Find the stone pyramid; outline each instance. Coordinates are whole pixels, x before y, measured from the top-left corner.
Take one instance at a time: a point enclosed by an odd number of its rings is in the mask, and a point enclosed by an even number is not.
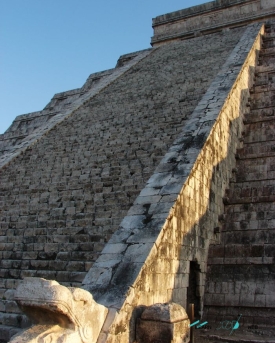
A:
[[[108,309],[108,315],[97,338],[83,342],[133,342],[137,339],[135,326],[144,309],[154,304],[177,303],[187,310],[190,303],[195,304],[195,317],[214,322],[225,316],[233,320],[242,312],[241,325],[256,325],[275,324],[274,227],[274,146],[275,4],[273,0],[218,0],[153,18],[152,48],[121,56],[115,68],[90,75],[82,88],[56,94],[42,111],[18,116],[7,131],[0,138],[0,295],[0,342],[6,343],[15,334],[30,326],[32,321],[22,312],[18,294],[24,278],[34,285],[50,285],[38,278],[56,281],[77,297],[84,290],[92,294],[95,301]]]

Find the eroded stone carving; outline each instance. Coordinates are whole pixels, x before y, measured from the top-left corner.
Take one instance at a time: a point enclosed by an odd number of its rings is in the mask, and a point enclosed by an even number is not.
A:
[[[34,326],[22,333],[18,334],[11,339],[10,343],[92,343],[96,342],[99,334],[104,322],[108,311],[106,307],[96,303],[90,293],[82,289],[78,288],[65,287],[54,281],[50,281],[40,278],[25,278],[16,290],[15,299],[22,310],[33,322]]]

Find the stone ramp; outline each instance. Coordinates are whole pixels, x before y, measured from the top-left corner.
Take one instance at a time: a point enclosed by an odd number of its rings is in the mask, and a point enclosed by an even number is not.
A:
[[[249,104],[250,111],[244,119],[243,146],[236,154],[237,162],[230,185],[224,197],[225,213],[219,219],[224,222],[222,230],[220,244],[210,245],[205,302],[204,318],[210,322],[216,323],[221,320],[236,320],[239,314],[243,314],[240,323],[243,328],[242,337],[239,337],[241,342],[274,342],[274,336],[267,335],[270,330],[263,327],[275,325],[275,280],[274,276],[275,226],[275,187],[274,183],[275,175],[275,138],[274,134],[275,116],[275,62],[274,58],[275,54],[275,25],[274,21],[266,25],[265,34],[263,38],[263,46],[261,50],[259,64],[256,69],[255,83],[251,91],[251,96]],[[249,333],[249,327],[259,327]],[[246,338],[246,336],[254,332],[253,338]],[[264,337],[260,337],[261,333],[257,335],[257,331],[262,332]],[[218,336],[222,337],[221,331]]]

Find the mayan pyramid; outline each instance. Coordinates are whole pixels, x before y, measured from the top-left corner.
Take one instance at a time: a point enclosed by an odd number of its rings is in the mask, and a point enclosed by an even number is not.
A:
[[[223,318],[234,320],[241,314],[240,324],[244,327],[275,326],[275,15],[275,0],[217,0],[153,18],[154,35],[151,41],[152,48],[120,56],[115,68],[90,75],[82,88],[56,94],[43,110],[18,116],[0,139],[0,343],[5,343],[31,325],[30,316],[16,300],[16,290],[25,278],[36,285],[40,278],[57,281],[62,286],[79,288],[92,294],[94,300],[108,309],[105,323],[98,335],[97,342],[136,342],[136,323],[145,309],[154,304],[176,303],[187,310],[190,303],[195,304],[195,317],[214,324]]]

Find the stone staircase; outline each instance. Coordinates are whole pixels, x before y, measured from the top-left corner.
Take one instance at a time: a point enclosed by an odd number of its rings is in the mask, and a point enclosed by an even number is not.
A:
[[[6,137],[0,177],[0,339],[8,341],[11,335],[29,324],[14,300],[14,290],[23,277],[41,277],[59,282],[64,286],[79,287],[94,263],[99,257],[113,233],[118,230],[122,221],[167,151],[176,139],[205,93],[233,51],[234,57],[243,60],[250,39],[258,34],[259,27],[249,29],[242,49],[234,51],[246,31],[246,27],[234,29],[234,35],[230,31],[197,38],[189,41],[175,42],[151,50],[147,57],[141,58],[139,54],[130,61],[131,54],[119,59],[118,68],[110,75],[95,75],[86,83],[87,91],[75,100],[78,90],[56,95],[43,113],[58,108],[57,114],[51,119],[40,122],[41,126],[36,128],[37,121],[30,115],[18,118],[9,131],[11,135]],[[163,211],[169,211],[178,192],[176,188],[163,189],[164,196],[155,195],[168,185],[164,183],[152,193],[143,192],[142,196],[148,195],[146,203],[156,201],[151,207],[152,211],[148,216],[155,213],[163,215]],[[124,255],[127,245],[118,243],[118,251],[112,250],[106,264],[103,258],[100,273],[94,278],[98,285],[112,285],[101,271],[107,264],[107,276],[111,275],[112,267],[117,268],[121,250]],[[180,163],[170,157],[167,169],[157,169],[161,174],[177,166],[180,174],[183,162],[191,166],[190,160],[184,157]],[[227,90],[215,90],[217,94],[211,93],[211,99],[215,98],[215,106],[219,106],[222,93],[224,97]],[[144,208],[148,212],[149,206],[140,208],[131,214],[143,221]],[[207,100],[195,115],[197,120],[204,115],[203,110],[209,105]],[[17,143],[12,140],[20,133],[28,135]],[[114,280],[121,280],[125,288],[126,281],[124,275]],[[213,114],[213,110],[208,111],[207,121]],[[176,289],[173,293],[180,294],[181,289]],[[130,273],[136,270],[131,264]],[[105,76],[96,81],[95,76]],[[219,83],[229,81],[224,77]],[[112,254],[116,259],[114,263],[111,259]],[[194,154],[193,145],[189,150]],[[129,242],[129,252],[133,248]]]
[[[236,165],[230,185],[224,197],[225,211],[220,217],[222,228],[220,236],[220,244],[215,244],[210,247],[208,262],[208,274],[205,298],[204,318],[208,321],[212,329],[203,333],[200,341],[214,342],[218,341],[233,342],[275,342],[275,334],[274,330],[275,322],[275,266],[274,261],[275,251],[275,110],[275,21],[266,24],[262,48],[260,52],[258,65],[255,71],[255,82],[251,92],[251,97],[248,105],[250,109],[244,120],[243,147],[236,152]],[[233,335],[229,336],[230,331],[216,329],[220,322],[236,320],[241,313],[240,328]]]

